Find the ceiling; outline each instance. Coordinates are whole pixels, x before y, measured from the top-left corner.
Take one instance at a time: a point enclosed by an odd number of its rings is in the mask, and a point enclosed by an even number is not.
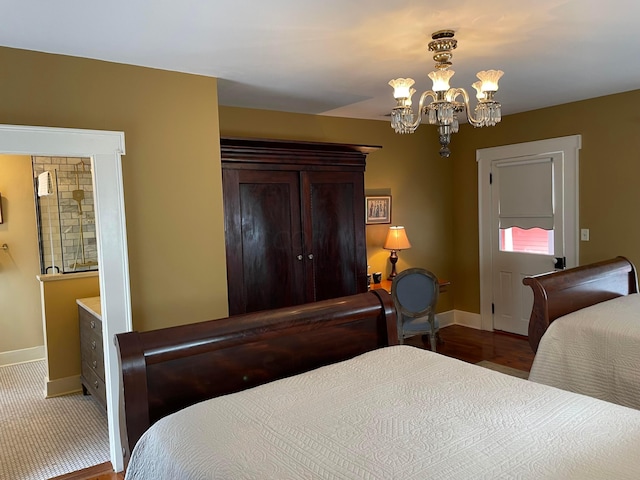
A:
[[[633,0],[539,0],[529,2],[510,0],[460,0],[450,2],[395,0],[118,0],[100,1],[58,0],[2,0],[0,7],[0,46],[70,55],[217,77],[221,105],[356,118],[385,119],[395,102],[387,82],[396,77],[414,77],[418,94],[432,87],[427,75],[435,65],[427,47],[432,32],[443,29],[455,29],[459,47],[454,51],[452,86],[469,88],[478,70],[499,69],[505,71],[496,98],[503,104],[503,115],[640,88],[640,32],[637,25],[640,18],[640,2]]]

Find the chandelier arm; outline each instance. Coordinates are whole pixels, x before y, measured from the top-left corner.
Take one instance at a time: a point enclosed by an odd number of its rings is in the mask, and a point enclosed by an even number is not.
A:
[[[482,127],[482,122],[476,119],[473,115],[470,109],[469,100],[468,94],[464,88],[450,88],[447,94],[447,99],[454,102],[458,95],[462,95],[464,102],[466,115],[469,122],[472,126],[477,127]]]
[[[420,98],[419,105],[420,116],[425,110],[425,100],[430,96],[432,101],[436,101],[437,97],[436,93],[430,90],[426,90],[428,91],[423,92]]]
[[[412,124],[408,125],[405,124],[405,126],[414,130],[419,126],[422,120],[422,116],[424,108],[424,104],[427,97],[430,96],[435,100],[435,93],[431,91],[426,91],[422,93],[419,101],[418,110],[416,118]]]

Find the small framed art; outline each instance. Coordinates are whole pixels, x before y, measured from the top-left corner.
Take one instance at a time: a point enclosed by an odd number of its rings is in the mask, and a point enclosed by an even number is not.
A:
[[[366,224],[387,224],[391,223],[391,196],[366,196],[365,198],[366,206]]]

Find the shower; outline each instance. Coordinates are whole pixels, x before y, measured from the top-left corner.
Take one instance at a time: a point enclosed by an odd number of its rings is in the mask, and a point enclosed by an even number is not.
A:
[[[73,261],[68,267],[75,271],[79,268],[83,268],[97,266],[97,261],[93,260],[87,260],[85,253],[84,226],[83,227],[84,214],[82,204],[85,199],[85,190],[80,188],[80,173],[90,173],[90,171],[85,170],[85,163],[82,158],[79,163],[74,164],[74,169],[76,185],[76,189],[72,191],[72,198],[77,203],[78,227],[79,228],[77,241],[78,241]]]
[[[38,212],[42,273],[68,273],[98,270],[94,204],[93,199],[93,185],[90,158],[54,157],[33,157],[34,177],[51,179],[46,195],[40,190],[37,204]]]

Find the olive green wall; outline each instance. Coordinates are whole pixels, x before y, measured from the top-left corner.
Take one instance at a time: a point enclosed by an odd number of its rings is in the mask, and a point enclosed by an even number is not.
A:
[[[143,330],[227,316],[226,275],[219,147],[216,79],[199,76],[72,57],[5,48],[0,48],[0,63],[3,67],[0,95],[0,123],[120,131],[125,132],[126,154],[122,160],[130,269],[133,323],[135,329]]]
[[[0,224],[0,245],[7,244],[8,250],[0,250],[0,353],[12,352],[43,346],[42,313],[39,287],[36,277],[40,272],[39,254],[33,181],[30,156],[0,155],[0,193],[2,197],[2,210],[4,223]]]
[[[358,120],[221,107],[218,114],[216,79],[79,58],[0,48],[0,61],[3,66],[3,87],[0,91],[0,123],[125,131],[126,149],[123,167],[134,328],[143,330],[225,316],[227,312],[226,275],[219,144],[219,135],[378,145],[383,147],[368,157],[365,185],[368,194],[392,194],[392,224],[403,224],[414,247],[400,253],[399,269],[422,265],[454,283],[440,303],[439,311],[454,309],[479,313],[478,220],[476,149],[581,133],[584,146],[580,155],[580,225],[591,229],[591,242],[581,242],[581,263],[622,254],[640,263],[640,225],[632,214],[640,193],[636,185],[640,168],[637,112],[640,95],[637,91],[509,116],[496,127],[476,130],[465,124],[453,139],[450,159],[439,158],[435,128],[424,125],[413,135],[395,135],[386,121]],[[371,271],[389,272],[388,253],[381,249],[387,226],[367,226],[367,247]],[[598,113],[616,111],[616,120]]]
[[[456,284],[455,309],[479,313],[478,181],[477,176],[476,149],[578,134],[582,135],[582,148],[579,154],[579,226],[590,229],[590,241],[579,243],[579,259],[582,264],[622,255],[626,256],[636,264],[640,264],[640,223],[637,216],[637,210],[640,203],[640,117],[638,113],[640,106],[640,89],[630,92],[582,101],[504,117],[502,123],[495,127],[476,129],[464,124],[452,143],[453,185],[453,280]]]
[[[381,150],[368,154],[365,177],[365,192],[371,194],[392,194],[392,224],[405,226],[412,248],[399,253],[398,270],[419,266],[429,269],[441,278],[451,279],[453,260],[453,222],[451,201],[453,184],[453,163],[438,156],[437,136],[431,130],[411,135],[396,135],[387,121],[361,120],[226,107],[220,106],[220,136],[283,139],[382,146]],[[367,254],[371,272],[382,271],[386,279],[390,269],[389,256],[390,252],[382,249],[389,225],[368,225],[367,230]],[[438,306],[439,312],[453,309],[454,284],[441,296]]]

